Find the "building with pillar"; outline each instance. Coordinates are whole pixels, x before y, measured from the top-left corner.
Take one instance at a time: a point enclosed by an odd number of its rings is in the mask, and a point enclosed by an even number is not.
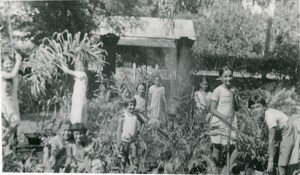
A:
[[[161,67],[174,69],[178,67],[180,54],[184,50],[190,50],[196,38],[192,20],[187,20],[179,19],[171,20],[156,18],[146,17],[134,18],[116,17],[118,22],[115,27],[111,27],[109,21],[105,20],[101,21],[99,28],[93,34],[101,37],[104,49],[106,50],[108,55],[106,60],[109,64],[104,67],[103,73],[110,76],[110,72],[115,72],[117,57],[120,56],[122,61],[127,62],[136,62],[138,66],[143,64],[146,65],[155,65],[157,64]]]
[[[153,66],[157,65],[167,71],[174,76],[172,81],[165,83],[168,89],[167,96],[172,97],[182,94],[188,83],[184,83],[189,79],[190,73],[190,65],[191,49],[193,44],[196,39],[194,28],[192,20],[177,19],[171,20],[158,18],[144,17],[137,18],[121,17],[114,17],[117,24],[113,27],[109,24],[113,23],[105,18],[100,24],[98,30],[93,32],[93,35],[100,36],[104,48],[107,52],[106,62],[110,63],[104,67],[103,72],[108,78],[113,73],[115,73],[117,66],[130,67],[134,61],[138,66],[145,65],[149,65]],[[175,107],[169,107],[172,108],[175,110]]]

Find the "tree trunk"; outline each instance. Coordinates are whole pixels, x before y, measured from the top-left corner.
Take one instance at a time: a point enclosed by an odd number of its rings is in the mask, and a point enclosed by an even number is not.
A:
[[[267,20],[268,25],[267,28],[265,44],[264,56],[267,60],[269,56],[271,42],[272,36],[272,29],[273,19],[275,11],[276,0],[271,0],[269,4],[269,6],[267,10],[268,18],[268,22]],[[263,69],[262,75],[262,79],[266,79],[266,77],[267,73],[263,70],[267,70],[265,69]]]

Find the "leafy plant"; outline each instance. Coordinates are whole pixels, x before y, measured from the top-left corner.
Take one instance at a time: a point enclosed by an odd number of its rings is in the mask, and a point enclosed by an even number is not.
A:
[[[58,63],[72,64],[76,61],[86,61],[91,65],[98,70],[102,70],[102,68],[105,62],[104,59],[104,55],[105,51],[101,49],[102,45],[102,42],[93,43],[86,33],[82,36],[80,32],[76,33],[73,37],[66,29],[64,32],[60,33],[55,32],[51,38],[44,38],[41,44],[30,57],[24,61],[23,66],[23,70],[27,69],[31,72],[24,77],[31,83],[31,92],[35,97],[45,94],[49,85],[61,78],[61,72],[57,69]]]

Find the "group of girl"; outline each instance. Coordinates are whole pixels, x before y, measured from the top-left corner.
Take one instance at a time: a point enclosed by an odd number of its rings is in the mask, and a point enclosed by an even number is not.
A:
[[[201,111],[210,113],[206,119],[210,122],[211,126],[218,129],[214,130],[211,136],[211,140],[213,144],[213,156],[217,163],[219,163],[223,148],[228,144],[232,147],[232,151],[230,164],[234,164],[239,151],[235,148],[233,139],[227,139],[236,137],[235,129],[237,128],[237,119],[235,113],[239,108],[239,98],[237,89],[232,84],[233,72],[230,67],[226,66],[219,70],[219,76],[222,83],[211,94],[208,90],[208,83],[207,79],[203,79],[200,83],[201,89],[195,93],[197,105]],[[82,163],[82,159],[86,155],[82,137],[86,131],[82,124],[86,123],[87,119],[86,93],[87,87],[87,75],[85,72],[87,68],[86,62],[82,61],[75,61],[75,70],[71,70],[63,64],[57,64],[65,73],[74,76],[75,82],[72,97],[72,105],[70,117],[70,123],[64,123],[60,124],[60,130],[58,136],[51,140],[51,153],[50,164],[52,164],[53,156],[61,155],[57,153],[60,148],[66,148],[67,158],[67,166],[72,159]],[[267,171],[272,172],[274,169],[274,152],[275,132],[280,132],[282,139],[280,146],[280,151],[278,167],[280,174],[285,174],[287,170],[288,165],[298,163],[299,138],[299,134],[296,128],[286,115],[276,109],[268,108],[264,98],[256,94],[249,99],[249,107],[255,115],[263,118],[269,130],[269,142],[268,151],[269,155]],[[18,79],[18,70],[21,63],[21,56],[17,53],[14,55],[15,61],[8,56],[4,56],[1,61],[2,65],[1,76],[2,121],[3,131],[3,143],[4,153],[9,153],[12,144],[11,140],[15,137],[16,129],[20,122],[20,117],[17,97]],[[163,112],[167,110],[167,104],[165,96],[165,90],[161,83],[161,77],[158,75],[154,75],[154,84],[149,89],[148,101],[145,93],[146,89],[146,85],[142,83],[138,85],[137,89],[138,93],[130,103],[126,115],[133,114],[131,108],[134,107],[144,121],[148,118],[150,122],[157,123],[161,118]],[[68,138],[73,138],[74,143],[67,142]],[[229,128],[234,128],[229,133]]]
[[[213,147],[213,157],[218,167],[222,167],[223,165],[221,159],[223,157],[226,146],[230,145],[228,150],[231,154],[230,158],[229,167],[233,167],[233,165],[237,159],[239,154],[234,139],[236,138],[237,120],[235,113],[240,107],[240,103],[238,91],[232,84],[233,74],[233,70],[228,66],[224,66],[219,71],[219,78],[223,83],[214,89],[213,93],[209,92],[207,78],[202,78],[199,91],[195,92],[195,99],[197,106],[202,113],[203,114],[207,114],[206,119],[210,124],[212,128],[217,128],[211,131],[211,140]],[[291,171],[289,168],[299,164],[298,156],[299,152],[299,131],[297,131],[296,127],[289,119],[287,115],[273,108],[268,108],[266,101],[262,95],[257,94],[250,97],[248,102],[248,106],[256,117],[263,119],[264,123],[268,128],[269,137],[268,142],[268,154],[269,154],[267,170],[270,173],[274,173],[274,168],[275,140],[282,139],[280,140],[278,170],[280,175],[290,174],[293,169]],[[280,138],[275,138],[275,133],[279,133]]]

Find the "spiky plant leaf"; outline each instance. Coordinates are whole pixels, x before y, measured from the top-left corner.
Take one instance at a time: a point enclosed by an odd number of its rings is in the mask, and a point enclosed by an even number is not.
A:
[[[41,95],[45,95],[47,88],[47,83],[52,84],[54,80],[53,76],[54,77],[59,77],[58,65],[61,63],[65,64],[70,63],[72,64],[77,61],[85,61],[94,66],[96,65],[97,70],[102,70],[105,63],[105,51],[102,49],[103,43],[92,43],[86,32],[82,38],[80,31],[73,36],[66,30],[60,33],[55,32],[51,38],[44,38],[41,45],[35,49],[34,53],[27,59],[25,61],[23,65],[23,70],[28,69],[32,72],[25,77],[31,82],[31,90],[32,94],[36,97]]]

